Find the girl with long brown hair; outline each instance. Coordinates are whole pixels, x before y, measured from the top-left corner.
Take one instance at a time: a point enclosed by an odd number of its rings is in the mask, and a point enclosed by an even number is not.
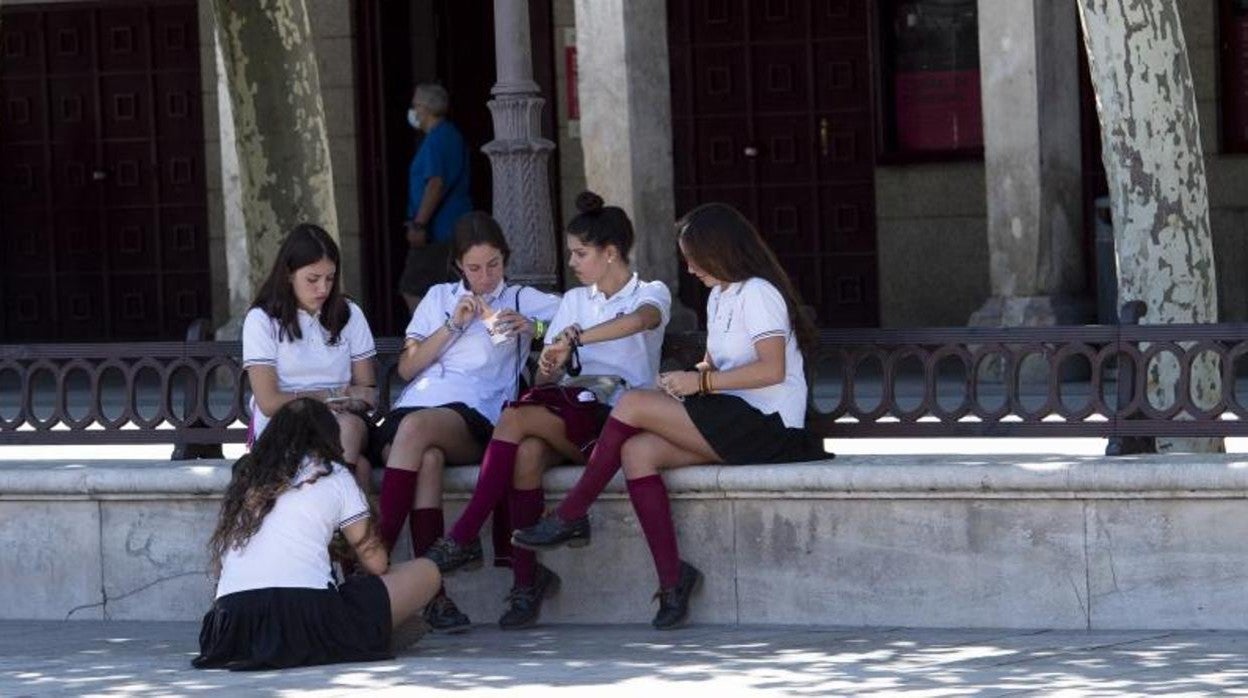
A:
[[[437,591],[441,579],[435,565],[423,559],[389,567],[387,553],[373,532],[367,500],[344,464],[338,422],[323,401],[298,397],[279,408],[251,451],[236,462],[209,545],[211,568],[218,577],[215,602],[202,621],[199,655],[191,663],[197,668],[264,669],[336,662],[377,660],[391,657],[395,637],[408,635],[409,622]],[[341,531],[368,574],[353,576],[343,585],[334,585],[327,547],[335,531]]]
[[[689,613],[689,599],[702,581],[702,573],[680,558],[662,471],[697,464],[783,463],[827,458],[819,439],[804,429],[808,389],[803,370],[803,353],[812,350],[816,334],[787,275],[753,226],[737,211],[726,204],[712,203],[696,208],[677,223],[678,242],[691,274],[712,289],[707,303],[707,350],[696,370],[664,373],[659,376],[659,390],[630,390],[616,403],[580,480],[558,508],[536,525],[514,532],[514,545],[536,549],[587,545],[590,535],[588,508],[622,465],[630,497],[653,557],[659,580],[659,609],[651,624],[666,630],[683,624]]]

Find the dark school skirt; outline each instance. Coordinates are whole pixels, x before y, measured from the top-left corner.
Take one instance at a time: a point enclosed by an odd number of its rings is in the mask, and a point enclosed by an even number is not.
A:
[[[823,450],[821,438],[806,429],[786,427],[779,413],[764,414],[739,396],[723,394],[689,395],[683,403],[688,414],[701,434],[726,464],[786,463],[830,459],[834,455]]]
[[[258,670],[343,662],[375,661],[393,658],[389,648],[391,633],[390,600],[384,584],[378,576],[367,575],[352,578],[337,588],[318,589],[302,588],[265,588],[232,593],[217,599],[203,619],[199,638],[200,651],[191,666],[202,669]]]
[[[610,412],[611,407],[598,401],[591,392],[583,388],[566,387],[555,385],[543,385],[528,390],[516,400],[507,402],[505,407],[532,405],[541,405],[562,419],[564,425],[566,438],[587,458],[591,452]],[[590,400],[580,400],[584,396],[590,396]]]
[[[379,466],[384,464],[381,454],[384,448],[392,443],[402,420],[408,414],[426,409],[441,408],[452,410],[463,419],[472,438],[484,448],[492,437],[493,425],[483,414],[461,402],[456,402],[437,406],[423,406],[392,409],[381,423],[370,430],[369,445],[371,459]]]

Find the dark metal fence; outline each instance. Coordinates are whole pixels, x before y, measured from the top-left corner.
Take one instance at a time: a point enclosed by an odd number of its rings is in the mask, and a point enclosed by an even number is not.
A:
[[[1124,437],[1163,436],[1188,437],[1248,435],[1248,409],[1236,389],[1237,368],[1248,368],[1248,324],[979,328],[823,331],[810,367],[814,386],[809,428],[829,437],[1071,436]],[[186,445],[236,443],[245,440],[249,394],[238,342],[185,341],[145,343],[0,345],[0,444],[105,444],[174,443]],[[383,415],[400,383],[395,372],[401,338],[379,339],[378,373],[383,386],[378,413]],[[665,345],[665,366],[689,366],[701,358],[704,338],[702,333],[670,334]],[[1157,405],[1146,397],[1146,375],[1164,361],[1173,362],[1179,372],[1174,398]],[[1213,361],[1222,380],[1220,396],[1203,402],[1193,395],[1192,366],[1199,361]]]

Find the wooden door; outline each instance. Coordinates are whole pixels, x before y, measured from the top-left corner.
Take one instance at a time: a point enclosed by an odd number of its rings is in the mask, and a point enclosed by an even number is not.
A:
[[[671,0],[668,5],[677,214],[708,201],[722,201],[734,205],[754,221],[825,326],[877,326],[878,308],[873,170],[874,164],[868,2],[863,0]],[[680,291],[684,302],[702,312],[707,291],[684,273]]]
[[[4,341],[94,341],[180,338],[194,318],[211,315],[203,162],[204,151],[196,6],[194,0],[129,1],[5,7],[0,44],[0,103],[4,120],[0,135],[0,239],[3,245],[0,333]]]

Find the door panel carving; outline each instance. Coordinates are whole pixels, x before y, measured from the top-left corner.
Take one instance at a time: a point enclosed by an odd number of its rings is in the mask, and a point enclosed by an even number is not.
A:
[[[210,314],[197,18],[195,0],[112,0],[92,3],[6,6],[0,30],[0,119],[0,237],[5,255],[0,261],[4,297],[0,298],[0,342],[179,339],[192,319]]]
[[[824,326],[876,326],[878,322],[873,149],[868,0],[673,0],[668,2],[669,56],[671,63],[675,185],[678,214],[704,202],[722,201],[736,206],[758,226]],[[707,292],[694,278],[682,273],[680,294],[685,303],[702,313]]]

